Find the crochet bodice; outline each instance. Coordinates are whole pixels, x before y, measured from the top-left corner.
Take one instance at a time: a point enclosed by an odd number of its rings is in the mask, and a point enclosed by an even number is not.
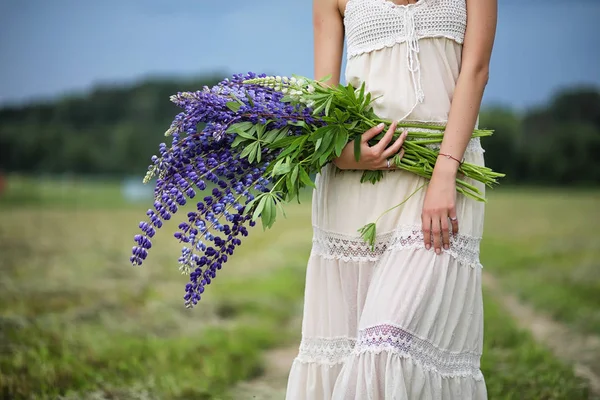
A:
[[[415,4],[403,5],[397,5],[388,0],[348,0],[344,17],[347,45],[347,56],[351,58],[360,54],[391,46],[397,43],[408,42],[413,42],[423,38],[446,37],[459,43],[463,43],[466,27],[466,0],[421,0]]]
[[[430,102],[416,114],[412,115],[419,105],[424,103],[426,95],[439,98],[439,93],[453,87],[460,61],[443,43],[447,41],[461,49],[465,36],[467,21],[466,0],[421,0],[414,4],[398,5],[388,0],[348,0],[344,15],[344,20],[348,61],[347,68],[347,76],[354,85],[365,81],[377,94],[387,94],[395,84],[396,90],[385,97],[385,101],[408,102],[411,97],[413,102],[397,106],[403,116],[400,120],[420,114],[425,118],[433,117],[437,120],[442,119],[442,111],[446,114],[450,107],[442,107],[440,102],[434,103]],[[376,73],[385,74],[377,78],[377,82],[385,82],[380,89],[373,85],[373,76],[365,76]],[[390,63],[390,67],[382,67],[385,63]],[[421,81],[425,74],[427,82]],[[449,100],[453,93],[447,92]],[[424,44],[421,39],[430,39]],[[426,58],[428,65],[422,65]],[[428,115],[422,114],[428,110]],[[445,82],[438,82],[439,78]]]

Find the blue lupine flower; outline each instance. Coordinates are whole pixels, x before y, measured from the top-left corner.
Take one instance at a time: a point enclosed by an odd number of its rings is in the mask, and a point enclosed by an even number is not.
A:
[[[290,135],[301,134],[301,128],[287,124],[302,120],[310,124],[316,123],[309,108],[291,105],[282,101],[284,94],[267,87],[244,84],[246,80],[264,76],[251,73],[239,74],[223,81],[211,88],[205,87],[200,91],[178,93],[170,99],[183,110],[174,119],[167,133],[172,137],[171,147],[164,143],[159,145],[159,155],[151,158],[152,164],[149,168],[149,175],[156,175],[154,207],[146,213],[148,220],[140,222],[139,227],[142,233],[134,236],[135,245],[132,250],[131,263],[140,266],[151,248],[151,240],[157,229],[191,199],[201,192],[205,194],[197,201],[195,211],[187,213],[187,220],[180,223],[173,237],[185,244],[178,259],[181,271],[189,274],[190,281],[185,287],[185,306],[192,307],[200,300],[204,291],[241,242],[240,238],[248,235],[247,226],[252,227],[256,225],[246,213],[247,205],[255,198],[251,191],[268,192],[271,182],[264,174],[270,162],[276,158],[279,153],[265,148],[262,153],[260,162],[251,164],[246,158],[240,157],[241,148],[231,148],[236,135],[226,133],[231,124],[247,121],[256,124],[265,124],[269,121],[269,130],[288,126]],[[240,106],[234,112],[227,104],[235,100]],[[205,124],[204,129],[198,130],[198,124]],[[210,194],[205,192],[210,187]]]

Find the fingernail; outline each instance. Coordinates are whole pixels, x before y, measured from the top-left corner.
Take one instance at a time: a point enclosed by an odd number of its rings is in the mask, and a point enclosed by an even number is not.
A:
[[[404,130],[403,135],[406,137],[408,134],[408,130]]]
[[[436,254],[440,255],[439,254],[441,253],[441,249],[440,248],[436,248],[435,250]]]
[[[447,244],[445,244],[444,247],[445,250],[448,250],[449,249],[449,245]]]
[[[430,250],[431,246],[430,244],[426,244],[425,246],[427,250]]]
[[[381,123],[377,125],[378,126],[376,127],[380,129],[384,127],[384,123]]]

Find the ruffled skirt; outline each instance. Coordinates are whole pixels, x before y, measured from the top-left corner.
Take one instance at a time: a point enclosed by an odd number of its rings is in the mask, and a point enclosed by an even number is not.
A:
[[[360,237],[357,229],[377,218],[382,212],[399,203],[423,184],[424,179],[403,171],[386,171],[384,179],[376,184],[360,183],[360,171],[339,171],[328,165],[317,178],[317,188],[313,195],[313,246],[307,269],[301,345],[289,376],[286,400],[346,400],[487,399],[486,388],[480,369],[483,334],[483,316],[479,246],[483,225],[484,204],[461,196],[457,197],[459,233],[451,238],[450,248],[439,255],[424,247],[420,221],[425,189],[420,190],[406,203],[380,219],[375,247],[371,248]],[[483,165],[483,152],[478,140],[472,140],[465,155],[468,162]]]

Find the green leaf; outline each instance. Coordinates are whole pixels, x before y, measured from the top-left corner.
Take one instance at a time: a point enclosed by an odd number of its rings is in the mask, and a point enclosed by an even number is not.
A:
[[[259,124],[257,125],[256,126],[257,137],[259,140],[261,139],[264,132],[265,132],[266,126],[267,125]]]
[[[227,102],[226,105],[231,111],[236,112],[240,109],[241,105],[239,102],[235,101],[229,101],[231,102]]]
[[[312,115],[314,116],[319,115],[321,111],[325,108],[326,104],[325,100],[324,102],[323,102],[316,104],[312,111]]]
[[[278,129],[273,129],[268,131],[263,139],[263,142],[270,144],[275,142],[280,138],[286,137],[288,129],[286,128],[276,128]]]
[[[309,96],[306,96],[316,102],[318,100],[329,98],[329,97],[333,95],[329,93],[316,93]]]
[[[247,141],[247,139],[243,137],[239,136],[236,136],[231,146],[233,148],[237,147],[238,146],[242,143],[246,141]]]
[[[291,164],[285,163],[283,159],[280,159],[275,165],[272,172],[273,175],[276,176],[285,174],[289,172],[291,168]]]
[[[253,142],[245,147],[240,154],[240,157],[243,158],[248,158],[249,154],[254,151],[254,147],[256,143],[257,142]]]
[[[289,134],[289,129],[286,127],[282,127],[284,128],[281,128],[279,133],[275,140],[273,141],[277,141],[287,137]]]
[[[364,81],[363,81],[360,88],[359,98],[359,102],[362,103],[364,98],[365,90],[365,86],[366,86]]]
[[[318,138],[315,142],[315,151],[318,151],[320,147],[322,142],[323,142],[323,138],[322,137]]]
[[[348,98],[351,102],[353,105],[357,103],[356,100],[355,88],[351,85],[349,83],[346,87],[346,92],[348,96]]]
[[[351,131],[356,128],[360,121],[356,120],[353,121],[347,125],[346,129],[350,131]]]
[[[374,184],[381,180],[383,177],[383,171],[376,171],[366,170],[365,172],[364,170],[360,180],[361,183],[368,182]]]
[[[323,83],[331,79],[332,75],[330,74],[328,75],[317,82]]]
[[[287,147],[296,140],[296,137],[292,136],[285,136],[287,137],[279,138],[270,145],[269,148],[275,149],[280,148]]]
[[[299,166],[299,175],[301,182],[303,182],[305,185],[310,186],[314,188],[316,188],[316,186],[309,176],[305,169],[301,166]]]
[[[371,251],[374,251],[374,247],[376,236],[376,224],[374,223],[369,223],[364,226],[358,230],[360,232],[361,236],[371,247]]]
[[[332,106],[333,96],[334,95],[330,96],[326,103],[325,110],[325,115],[329,115],[331,104]]]
[[[356,161],[358,162],[360,161],[361,149],[361,139],[362,138],[358,137],[354,140],[354,156]]]
[[[277,212],[275,203],[275,199],[272,195],[269,199],[271,200],[267,203],[269,208],[269,213],[270,215],[268,227],[271,227],[274,223],[276,219],[276,214]]]
[[[324,166],[329,160],[329,158],[330,154],[324,153],[326,154],[321,155],[318,161],[320,166]]]
[[[253,125],[251,122],[247,121],[245,122],[240,122],[233,124],[228,128],[226,132],[229,133],[234,133],[236,129],[241,129],[245,131],[249,130]]]
[[[291,174],[287,174],[285,179],[286,185],[290,199],[296,196],[296,186],[292,180],[291,178]]]
[[[328,152],[330,150],[330,146],[335,136],[336,135],[332,132],[329,132],[329,134],[325,135],[321,144],[321,151],[320,153],[324,152]]]
[[[251,126],[251,128],[247,130],[243,130],[242,128],[235,128],[234,131],[237,135],[242,137],[246,139],[255,139],[255,138],[252,133],[253,133],[254,130]]]
[[[269,196],[265,196],[265,203],[261,215],[262,220],[263,228],[267,228],[271,226],[272,214],[272,205],[273,199]]]
[[[333,127],[329,125],[326,125],[315,130],[309,137],[310,141],[316,142],[328,134],[332,131]]]
[[[259,142],[257,142],[256,150],[255,153],[256,153],[255,156],[257,163],[260,163],[262,155],[262,148]]]
[[[348,137],[349,137],[348,133],[342,131],[338,131],[335,138],[335,147],[334,151],[336,157],[339,157],[343,149],[346,145],[348,141]]]
[[[294,185],[295,186],[296,186],[299,172],[299,165],[296,165],[293,169],[291,173],[291,180]]]
[[[282,206],[282,202],[276,202],[277,207],[281,212],[284,218],[287,218],[287,215],[286,215],[284,207]]]
[[[258,145],[258,142],[255,142],[247,146],[251,149],[248,155],[248,161],[251,163],[253,163],[256,157],[256,149]]]
[[[261,214],[265,206],[267,197],[266,194],[261,194],[255,198],[255,201],[259,199],[258,204],[255,209],[253,214],[252,219],[256,221]]]
[[[282,151],[278,157],[282,158],[287,156],[293,152],[302,149],[302,147],[307,139],[307,136],[303,135],[295,138],[294,139],[287,147],[286,149]]]

